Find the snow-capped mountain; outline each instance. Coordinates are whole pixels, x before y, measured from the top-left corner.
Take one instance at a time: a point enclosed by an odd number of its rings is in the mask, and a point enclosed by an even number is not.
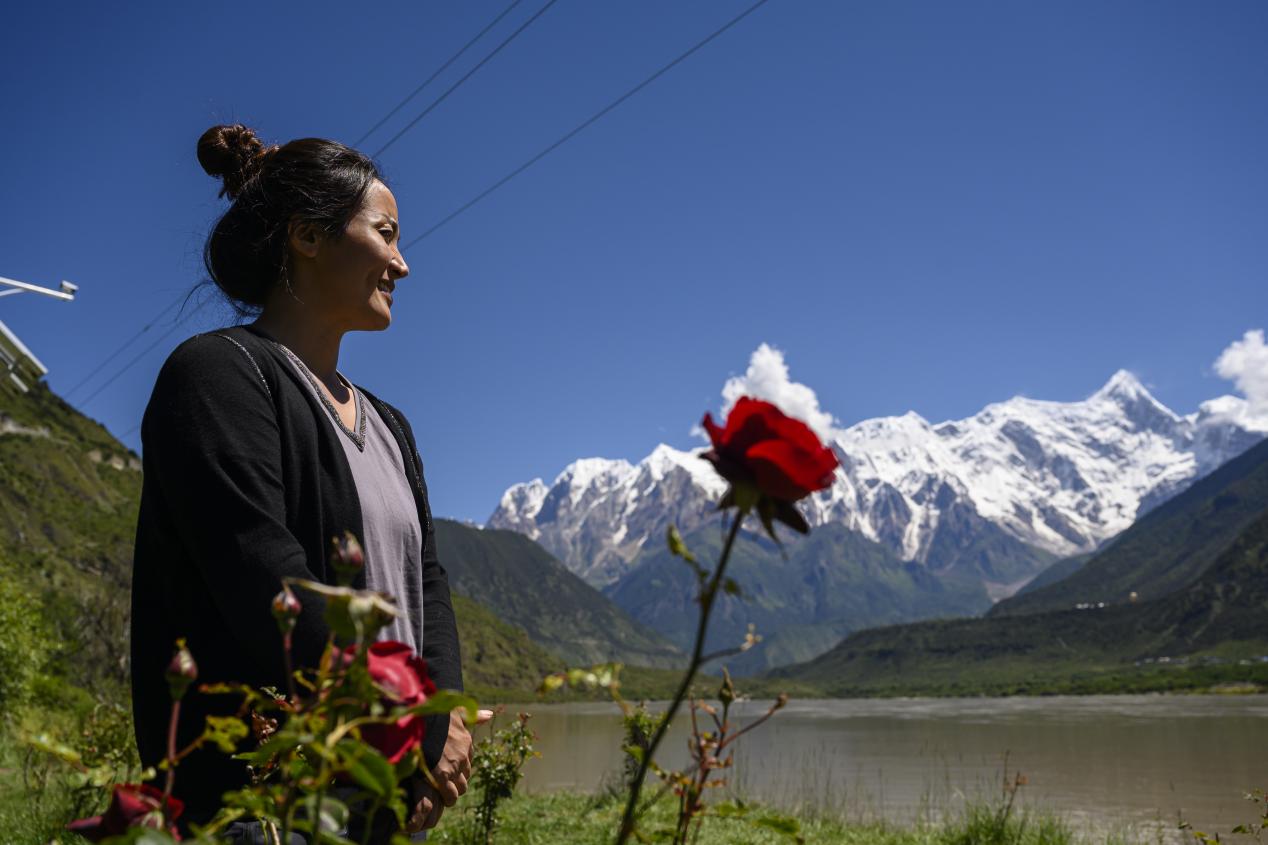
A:
[[[966,549],[978,534],[993,532],[1060,556],[1086,551],[1129,526],[1135,518],[1265,437],[1268,428],[1239,397],[1226,396],[1204,403],[1197,412],[1182,417],[1158,402],[1132,374],[1120,370],[1099,390],[1083,401],[1062,403],[1018,397],[990,405],[970,418],[933,424],[914,413],[868,420],[832,432],[831,440],[842,465],[833,486],[802,503],[810,524],[840,523],[895,551],[902,559],[920,561],[937,570],[950,564],[940,559],[949,548]],[[528,534],[595,586],[607,585],[623,575],[649,538],[660,539],[670,521],[686,532],[706,521],[725,484],[698,455],[661,445],[639,463],[591,458],[572,463],[548,487],[540,478],[508,489],[487,524]]]

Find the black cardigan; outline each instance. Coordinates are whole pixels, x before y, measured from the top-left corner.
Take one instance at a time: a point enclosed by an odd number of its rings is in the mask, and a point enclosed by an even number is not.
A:
[[[203,682],[231,681],[286,689],[281,639],[269,606],[285,575],[335,583],[327,562],[331,538],[347,530],[362,538],[361,510],[351,470],[326,412],[262,331],[246,324],[197,335],[177,346],[161,369],[142,422],[144,478],[134,557],[131,622],[131,654],[134,727],[142,764],[155,766],[164,756],[171,703],[164,675],[176,638],[186,638]],[[438,689],[462,689],[459,646],[446,572],[439,563],[425,482],[412,431],[403,414],[358,386],[395,433],[423,525],[424,657]],[[174,794],[186,801],[185,821],[204,821],[214,813],[222,793],[245,783],[245,766],[214,749],[193,753],[178,767]],[[323,605],[313,594],[297,594],[304,606],[292,639],[296,666],[315,666],[328,638]],[[200,733],[205,714],[234,712],[239,702],[228,696],[202,696],[191,690],[182,705],[178,743],[182,746]],[[423,755],[430,766],[438,762],[447,734],[447,716],[429,717]]]

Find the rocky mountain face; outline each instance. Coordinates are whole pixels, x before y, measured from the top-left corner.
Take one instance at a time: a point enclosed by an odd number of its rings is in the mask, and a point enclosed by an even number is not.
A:
[[[1243,400],[1229,395],[1203,403],[1197,412],[1181,416],[1162,404],[1130,373],[1120,370],[1099,390],[1083,401],[1061,403],[1019,397],[991,405],[969,418],[932,424],[916,414],[867,420],[833,432],[832,445],[842,464],[834,485],[802,503],[811,525],[840,524],[886,547],[903,561],[914,561],[940,573],[975,571],[996,595],[1006,595],[1057,557],[1089,552],[1143,514],[1264,438],[1266,431],[1249,413]],[[661,445],[639,463],[593,458],[572,463],[549,485],[538,479],[509,488],[487,523],[531,536],[594,586],[609,586],[628,572],[650,537],[657,543],[671,521],[686,533],[706,522],[725,485],[698,454]]]

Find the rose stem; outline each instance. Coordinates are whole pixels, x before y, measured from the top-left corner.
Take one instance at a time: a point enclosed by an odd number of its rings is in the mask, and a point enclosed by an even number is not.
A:
[[[734,518],[715,572],[701,595],[701,611],[691,660],[676,693],[641,759],[638,771],[630,786],[630,792],[624,812],[617,840],[618,845],[624,845],[633,831],[639,795],[653,755],[667,731],[669,725],[685,697],[701,663],[709,618],[718,590],[745,512],[741,511]]]
[[[177,739],[177,734],[180,706],[180,698],[173,700],[167,739],[167,763],[168,767],[165,780],[165,786],[162,798],[162,811],[165,823],[169,823],[168,814],[168,800],[171,796],[174,785],[175,769],[178,760],[176,747]]]

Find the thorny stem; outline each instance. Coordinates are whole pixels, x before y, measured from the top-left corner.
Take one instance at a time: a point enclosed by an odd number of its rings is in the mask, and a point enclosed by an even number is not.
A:
[[[284,799],[285,803],[284,812],[282,816],[282,826],[280,838],[281,842],[289,844],[291,831],[296,803],[296,799],[298,796],[298,790],[293,784],[288,789]]]
[[[372,805],[370,810],[366,817],[364,834],[362,838],[362,845],[370,845],[371,840],[374,830],[374,822],[378,812],[383,803],[377,798]]]
[[[169,801],[174,785],[175,769],[178,758],[176,749],[177,735],[180,707],[180,698],[173,701],[168,731],[167,744],[167,760],[168,766],[161,806],[165,824],[170,825],[171,821],[168,816]]]
[[[322,820],[322,807],[327,786],[330,780],[331,774],[329,770],[329,763],[323,755],[321,767],[318,774],[317,791],[312,823],[312,830],[313,842],[317,843],[321,842]]]
[[[673,718],[686,696],[701,664],[709,618],[736,538],[746,512],[741,510],[735,515],[717,566],[709,582],[700,595],[701,610],[691,660],[678,688],[641,759],[638,771],[630,786],[630,792],[624,812],[617,840],[617,845],[625,845],[634,829],[639,795],[651,761]]]
[[[773,706],[768,712],[745,727],[727,737],[719,743],[719,751],[729,745],[740,737],[761,725],[771,718],[779,708]]]
[[[287,679],[288,689],[291,701],[298,707],[298,696],[296,690],[292,657],[292,633],[288,630],[283,636],[284,656]]]

